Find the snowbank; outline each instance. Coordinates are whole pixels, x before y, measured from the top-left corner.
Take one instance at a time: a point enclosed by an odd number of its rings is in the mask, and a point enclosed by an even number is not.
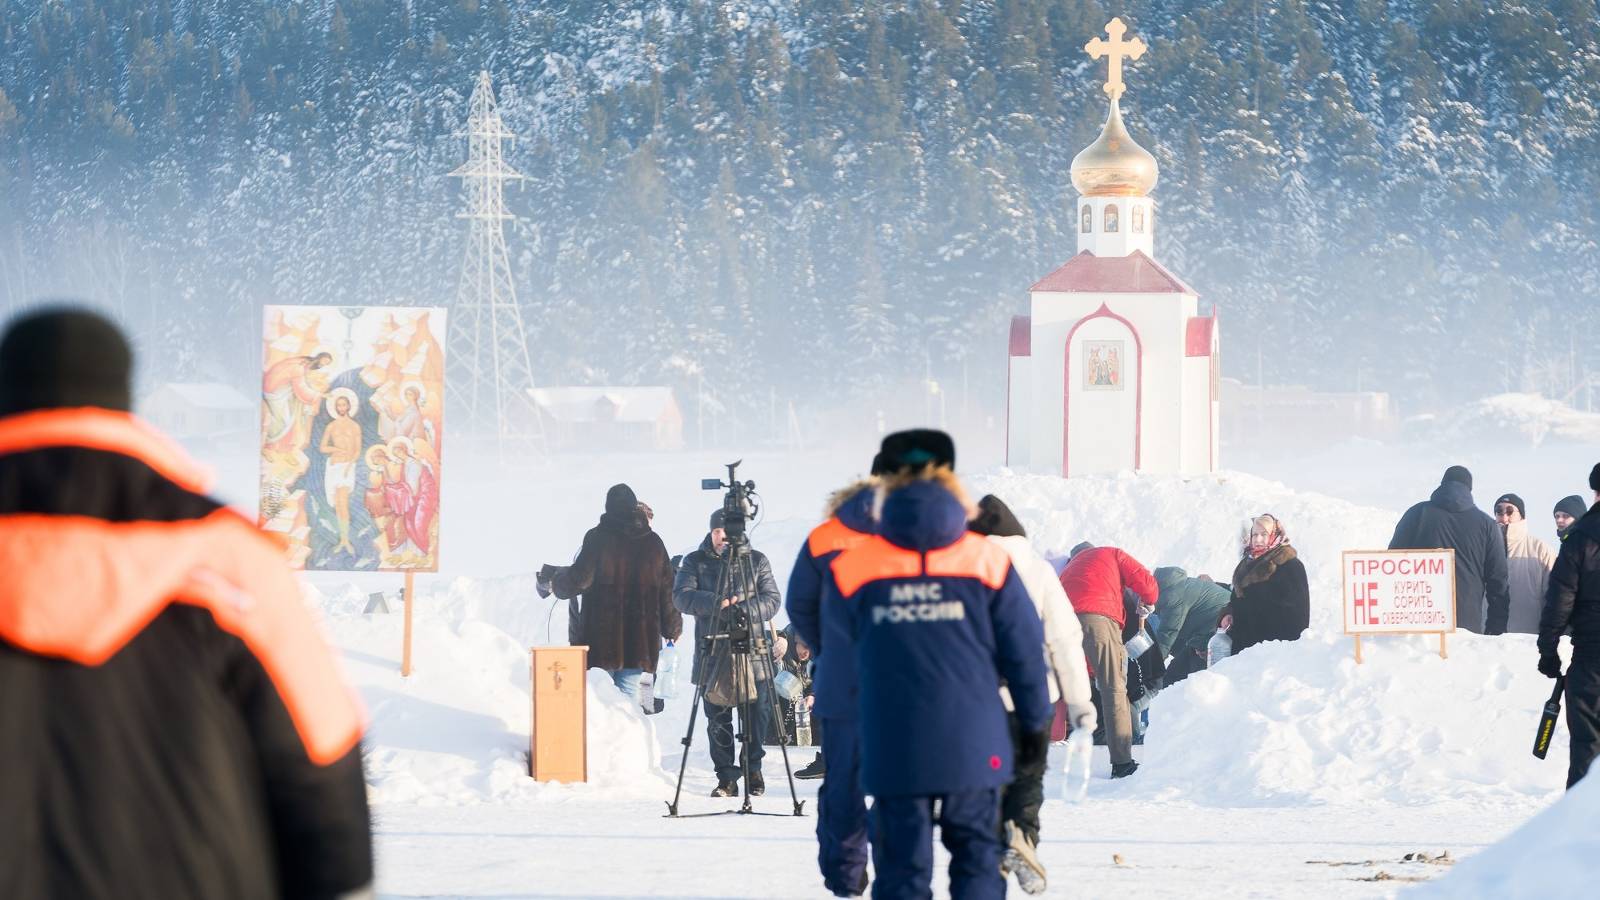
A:
[[[1588,777],[1560,800],[1499,843],[1465,861],[1446,877],[1412,891],[1412,897],[1447,897],[1542,898],[1582,895],[1600,881],[1600,834],[1594,827],[1600,819],[1600,778]],[[1564,753],[1559,763],[1564,770]]]
[[[550,603],[521,601],[516,578],[485,582],[457,578],[444,592],[419,597],[414,623],[414,673],[408,680],[398,674],[404,620],[399,613],[360,615],[366,596],[352,585],[325,595],[312,589],[312,601],[324,614],[326,629],[342,655],[347,674],[367,704],[370,722],[366,743],[367,776],[376,804],[462,805],[484,802],[509,803],[567,796],[614,799],[659,798],[665,785],[655,727],[613,685],[603,672],[588,673],[589,783],[572,786],[536,783],[527,774],[531,709],[528,646],[546,641],[513,637],[497,620],[525,633],[543,631]],[[564,610],[557,642],[565,644]]]
[[[1462,632],[1450,639],[1450,659],[1437,657],[1437,640],[1403,637],[1367,641],[1364,666],[1354,663],[1351,640],[1340,634],[1340,554],[1344,550],[1386,547],[1398,513],[1353,504],[1235,472],[1189,479],[1129,475],[1064,479],[1004,472],[971,480],[974,493],[993,492],[1013,507],[1040,551],[1061,556],[1082,539],[1122,547],[1150,566],[1177,565],[1227,581],[1239,556],[1240,527],[1247,515],[1270,511],[1283,521],[1309,573],[1312,629],[1300,642],[1262,645],[1160,693],[1152,704],[1148,743],[1135,754],[1143,765],[1137,777],[1095,789],[1109,796],[1187,802],[1211,806],[1283,806],[1373,803],[1421,805],[1451,796],[1498,804],[1555,796],[1564,779],[1560,766],[1534,760],[1527,750],[1549,683],[1536,673],[1533,636],[1482,638]]]

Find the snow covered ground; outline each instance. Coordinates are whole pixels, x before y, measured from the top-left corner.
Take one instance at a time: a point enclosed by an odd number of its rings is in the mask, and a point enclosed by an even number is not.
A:
[[[1312,577],[1313,629],[1300,643],[1259,647],[1159,695],[1136,777],[1112,784],[1102,750],[1087,805],[1046,803],[1041,857],[1052,872],[1052,896],[1389,896],[1500,840],[1563,797],[1565,729],[1543,764],[1527,752],[1549,682],[1537,676],[1531,638],[1452,638],[1447,661],[1423,638],[1371,641],[1360,667],[1337,630],[1338,552],[1385,544],[1400,509],[1430,492],[1445,464],[1464,461],[1478,472],[1480,506],[1505,489],[1524,493],[1538,531],[1541,509],[1581,487],[1590,451],[1553,443],[1531,449],[1482,445],[1459,457],[1437,446],[1348,445],[1299,461],[1242,454],[1233,464],[1283,481],[1232,472],[1191,481],[1129,476],[1062,480],[1008,473],[988,460],[963,461],[972,490],[997,492],[1017,510],[1041,551],[1058,554],[1083,539],[1123,546],[1151,565],[1176,564],[1223,579],[1232,572],[1241,520],[1267,510],[1284,519]],[[597,516],[607,485],[627,480],[657,512],[656,526],[675,553],[694,547],[718,498],[698,490],[698,478],[719,473],[719,455],[685,454],[558,461],[528,472],[503,473],[458,462],[447,474],[443,573],[419,578],[414,676],[399,678],[401,616],[362,613],[368,591],[398,589],[394,576],[311,575],[310,594],[371,712],[368,763],[378,832],[379,894],[389,897],[819,897],[812,832],[816,782],[796,782],[807,816],[665,818],[689,712],[681,699],[656,718],[639,716],[594,672],[589,686],[590,784],[544,786],[525,777],[529,713],[527,647],[565,641],[565,605],[536,597],[529,571],[568,559]],[[770,554],[781,583],[827,492],[865,467],[861,454],[751,455],[740,476],[756,479],[768,504],[754,544]],[[1446,896],[1501,896],[1511,856],[1498,850],[1439,886]],[[697,729],[684,787],[684,812],[732,810],[738,803],[714,799],[702,723]],[[789,813],[782,761],[772,747],[760,812]],[[247,460],[223,464],[224,492],[243,499],[254,487]],[[812,751],[799,750],[790,764],[808,763]],[[1572,852],[1573,866],[1595,859]]]

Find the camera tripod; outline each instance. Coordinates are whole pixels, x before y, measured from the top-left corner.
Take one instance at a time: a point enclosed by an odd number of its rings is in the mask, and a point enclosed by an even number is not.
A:
[[[779,744],[793,805],[792,816],[803,816],[803,801],[798,800],[787,748],[787,734],[781,723],[772,686],[775,670],[771,652],[773,637],[770,621],[754,623],[745,604],[756,596],[756,577],[747,535],[728,534],[727,557],[714,597],[721,598],[737,597],[742,601],[719,608],[712,618],[709,633],[695,635],[700,652],[695,680],[696,690],[686,733],[681,742],[684,748],[673,799],[667,803],[669,818],[703,817],[735,813],[745,815],[791,815],[783,813],[758,813],[752,807],[749,784],[753,765],[751,747],[760,745],[763,738],[756,726],[761,705],[765,702],[768,721],[779,721]],[[682,815],[678,812],[684,777],[698,717],[709,685],[723,674],[723,667],[728,667],[738,702],[730,712],[730,720],[736,711],[739,723],[734,734],[742,776],[742,805],[738,810]],[[745,692],[743,685],[750,684],[755,689]]]

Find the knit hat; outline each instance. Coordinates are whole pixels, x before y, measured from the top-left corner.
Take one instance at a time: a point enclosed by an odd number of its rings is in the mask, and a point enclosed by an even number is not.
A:
[[[1451,465],[1444,473],[1441,483],[1457,482],[1462,484],[1470,491],[1473,486],[1473,478],[1471,473],[1466,467],[1458,465]]]
[[[1004,536],[1026,536],[1025,529],[1006,504],[993,494],[982,497],[978,503],[979,513],[969,524],[970,530],[981,535]]]
[[[1600,464],[1597,464],[1591,471],[1589,478],[1589,485],[1592,491],[1600,494]]]
[[[719,507],[709,516],[709,530],[713,531],[725,528],[725,513],[723,509]]]
[[[1073,547],[1070,552],[1069,559],[1076,556],[1082,552],[1094,548],[1095,545],[1087,541],[1083,541]]]
[[[35,410],[78,407],[94,407],[122,411],[132,410],[130,379],[133,361],[130,347],[116,326],[100,315],[80,309],[57,307],[29,314],[13,321],[0,341],[0,414],[6,415]]]
[[[1508,503],[1516,508],[1521,518],[1526,519],[1526,514],[1525,503],[1521,497],[1513,493],[1508,493],[1501,496],[1494,502],[1493,506],[1498,507],[1499,505]]]
[[[885,437],[882,443],[880,454],[886,474],[909,469],[915,471],[931,466],[947,466],[953,469],[955,465],[955,446],[952,438],[946,432],[930,429],[914,429],[892,433]]]
[[[1572,495],[1564,498],[1556,504],[1553,510],[1553,514],[1563,512],[1575,519],[1581,518],[1588,512],[1588,506],[1582,497],[1578,495]]]

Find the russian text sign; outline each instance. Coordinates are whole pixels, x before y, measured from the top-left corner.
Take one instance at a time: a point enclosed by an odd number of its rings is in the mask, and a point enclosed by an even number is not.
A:
[[[1345,633],[1354,635],[1403,633],[1442,634],[1455,632],[1455,579],[1454,550],[1346,551],[1343,555],[1343,616]]]

